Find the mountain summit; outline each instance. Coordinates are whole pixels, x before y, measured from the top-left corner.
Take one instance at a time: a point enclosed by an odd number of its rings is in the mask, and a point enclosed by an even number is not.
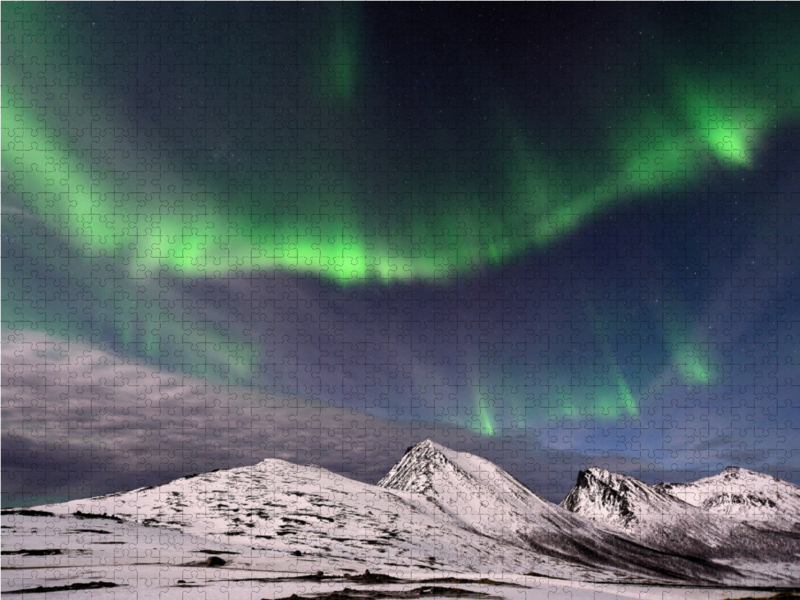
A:
[[[665,492],[687,503],[713,513],[758,526],[790,531],[800,531],[800,487],[771,476],[737,467],[728,467],[718,475],[701,479],[691,483],[672,484],[668,483],[656,484],[655,489]]]
[[[444,504],[455,507],[466,501],[468,505],[478,492],[505,503],[511,501],[521,503],[531,510],[537,505],[546,506],[550,505],[500,467],[485,459],[465,452],[457,452],[427,439],[408,449],[397,464],[377,483],[378,487],[422,494],[435,498]]]
[[[733,519],[721,510],[708,510],[730,505],[730,498],[747,494],[756,497],[759,507],[768,507],[772,497],[789,499],[788,489],[781,495],[773,490],[780,482],[791,488],[796,487],[767,476],[750,472],[741,477],[736,471],[727,471],[715,477],[689,484],[659,484],[651,486],[637,479],[594,467],[579,473],[576,484],[559,506],[593,521],[599,525],[611,528],[645,546],[681,554],[707,558],[742,558],[768,560],[774,563],[794,561],[800,552],[800,538],[786,531],[785,520],[797,522],[800,511],[788,501],[783,504],[789,511],[785,517],[768,519],[763,511],[758,514],[764,517],[757,528],[735,514]],[[771,489],[765,485],[768,480],[773,480]]]
[[[319,467],[298,465],[271,458],[254,465],[183,477],[164,485],[42,507],[55,515],[105,515],[144,526],[168,529],[241,548],[238,560],[243,568],[268,560],[297,559],[297,569],[310,572],[369,569],[418,571],[536,573],[576,580],[715,583],[751,583],[759,578],[768,583],[800,583],[800,574],[787,568],[765,575],[765,564],[792,563],[800,552],[800,543],[787,532],[760,531],[690,504],[632,478],[597,469],[586,470],[562,507],[545,501],[497,465],[472,454],[453,451],[428,439],[410,448],[377,486],[351,480]]]

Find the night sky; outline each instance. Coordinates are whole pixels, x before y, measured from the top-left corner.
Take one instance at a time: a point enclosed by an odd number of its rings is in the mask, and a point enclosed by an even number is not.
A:
[[[800,6],[777,4],[689,4],[121,3],[2,3],[2,336],[2,505],[62,500],[162,483],[179,476],[276,457],[325,467],[374,484],[411,444],[426,438],[494,460],[547,499],[561,501],[581,468],[601,466],[649,481],[688,481],[736,465],[800,482],[800,178]]]

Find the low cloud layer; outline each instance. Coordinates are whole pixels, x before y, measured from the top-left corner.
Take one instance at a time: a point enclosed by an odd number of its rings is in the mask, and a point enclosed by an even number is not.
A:
[[[26,505],[84,497],[160,484],[191,473],[253,464],[270,457],[302,464],[314,463],[345,476],[374,483],[401,457],[407,447],[428,437],[456,450],[472,452],[500,464],[541,495],[557,502],[567,493],[579,468],[595,463],[616,470],[641,474],[653,469],[640,461],[611,453],[591,458],[577,451],[547,447],[534,434],[481,437],[470,430],[422,420],[389,420],[349,408],[324,406],[300,399],[261,392],[256,388],[213,385],[200,379],[158,369],[103,350],[76,343],[51,341],[42,334],[11,335],[3,345],[2,468],[3,506]]]

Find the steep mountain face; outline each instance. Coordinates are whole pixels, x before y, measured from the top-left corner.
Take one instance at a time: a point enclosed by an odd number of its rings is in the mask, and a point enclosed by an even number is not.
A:
[[[692,483],[677,484],[659,483],[654,488],[669,494],[689,504],[703,509],[708,512],[751,524],[757,527],[790,531],[800,531],[800,487],[774,477],[736,467],[728,467],[719,475],[701,479]]]
[[[508,539],[519,540],[518,534],[526,529],[532,518],[553,512],[554,506],[539,497],[501,468],[486,460],[468,453],[458,453],[426,439],[408,450],[402,458],[377,485],[381,488],[419,494],[434,502],[449,514],[482,533]]]
[[[465,452],[456,452],[436,443],[431,440],[426,440],[410,448],[397,464],[377,483],[378,487],[427,494],[442,494],[442,488],[462,487],[466,490],[481,488],[484,493],[488,492],[495,496],[524,502],[533,501],[543,506],[551,504],[537,496],[529,489],[501,468],[487,460]]]
[[[497,572],[520,573],[532,572],[576,580],[718,583],[739,584],[752,581],[752,571],[740,571],[737,564],[721,564],[708,544],[688,545],[643,542],[629,527],[632,523],[643,532],[654,511],[640,510],[640,506],[657,506],[672,515],[667,506],[678,505],[691,514],[704,511],[636,481],[597,472],[584,475],[585,484],[564,507],[546,502],[496,465],[471,454],[455,452],[428,440],[412,447],[376,486],[350,480],[316,466],[301,466],[271,459],[252,466],[185,477],[162,486],[42,507],[56,514],[94,513],[110,515],[147,526],[175,529],[222,543],[240,545],[253,555],[278,558],[297,557],[298,567],[309,572],[370,569],[398,572],[404,569],[476,573]],[[621,514],[620,519],[596,522],[590,508],[601,504],[605,515]],[[679,520],[678,537],[686,535],[684,523]],[[767,580],[785,583],[788,576],[780,575]]]
[[[255,465],[182,478],[161,486],[45,507],[55,513],[104,513],[147,525],[178,529],[187,533],[211,537],[220,542],[243,544],[264,553],[296,557],[300,560],[315,562],[309,571],[351,569],[361,572],[364,568],[394,570],[399,567],[460,572],[490,570],[517,572],[538,569],[548,573],[552,566],[518,548],[497,540],[480,537],[464,529],[463,524],[425,499],[348,479],[319,467],[295,465],[281,460],[269,459]]]
[[[717,567],[708,563],[704,554],[686,556],[668,551],[654,551],[591,521],[542,499],[498,466],[486,460],[468,453],[459,453],[427,440],[410,449],[379,483],[378,487],[424,496],[453,518],[462,521],[466,527],[486,536],[501,539],[510,544],[529,548],[537,553],[597,569],[602,565],[638,574],[659,572],[663,575],[681,573],[697,580],[721,578],[733,575],[714,572]]]
[[[717,512],[707,510],[698,499],[700,495],[692,497],[698,504],[692,504],[669,492],[672,488],[663,484],[650,486],[634,478],[616,474],[597,468],[580,471],[576,484],[561,504],[563,508],[614,529],[647,546],[681,554],[728,559],[737,558],[793,562],[800,556],[800,536],[779,532],[758,530],[737,519],[731,519]],[[712,507],[716,498],[730,498],[730,489],[717,480],[715,484],[701,484],[701,489],[715,489],[715,495],[708,494]],[[686,497],[690,497],[690,492],[682,488]],[[795,510],[793,514],[796,519],[800,512]]]
[[[673,496],[655,489],[634,478],[616,474],[594,467],[579,473],[576,485],[559,505],[574,513],[581,514],[595,521],[602,522],[623,530],[634,530],[654,521],[662,521],[692,509],[681,505]]]

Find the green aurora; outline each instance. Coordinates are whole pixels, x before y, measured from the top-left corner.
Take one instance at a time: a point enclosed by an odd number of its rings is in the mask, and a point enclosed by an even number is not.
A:
[[[201,83],[180,85],[187,113],[206,101],[203,124],[178,112],[180,102],[135,106],[127,90],[136,86],[135,57],[126,63],[126,47],[114,56],[112,72],[104,73],[92,50],[96,40],[112,48],[114,32],[93,33],[85,20],[68,21],[68,12],[55,5],[4,3],[3,41],[5,52],[2,107],[4,191],[21,200],[21,211],[46,225],[45,238],[67,240],[68,248],[52,249],[45,242],[28,251],[50,269],[81,279],[99,316],[87,331],[78,327],[74,299],[32,303],[21,286],[6,288],[3,313],[9,327],[40,328],[68,338],[98,341],[105,322],[124,349],[162,364],[170,360],[188,372],[242,385],[253,384],[265,358],[257,342],[217,324],[200,323],[197,306],[182,305],[166,294],[162,278],[215,279],[264,272],[316,276],[356,289],[367,283],[450,281],[534,253],[543,253],[602,214],[632,203],[647,203],[699,188],[718,171],[754,168],[775,129],[798,118],[800,74],[786,59],[800,50],[798,19],[778,8],[769,20],[751,19],[750,8],[734,8],[716,37],[703,45],[674,44],[668,30],[642,49],[642,65],[617,64],[572,88],[581,112],[554,119],[496,80],[483,86],[468,78],[451,108],[437,98],[435,86],[423,87],[415,110],[393,111],[389,77],[364,49],[370,26],[358,5],[325,5],[303,32],[283,27],[277,18],[261,35],[272,40],[273,63],[260,65],[223,39],[206,56],[225,54],[217,63],[203,65]],[[628,382],[642,377],[620,361],[603,317],[592,323],[598,355],[577,381],[568,379],[554,363],[534,386],[524,368],[471,385],[468,407],[453,418],[483,435],[495,436],[501,418],[495,397],[503,396],[515,427],[525,428],[535,420],[532,395],[550,420],[594,415],[608,419],[638,417],[641,394]],[[714,358],[677,301],[660,319],[664,365],[683,385],[713,384]],[[246,91],[259,76],[261,96],[245,99],[238,87]],[[283,75],[282,58],[298,69],[295,77]],[[300,44],[311,30],[319,43]]]
[[[54,7],[37,16],[35,5],[8,7],[6,17],[22,12],[25,26],[13,17],[4,23],[8,52],[3,95],[3,158],[10,192],[24,197],[25,206],[70,241],[77,252],[112,257],[127,264],[131,272],[168,270],[181,277],[212,276],[265,270],[316,274],[342,283],[447,278],[538,250],[579,229],[593,214],[693,184],[711,169],[749,167],[773,128],[796,117],[800,99],[800,76],[781,59],[797,49],[797,32],[790,19],[776,21],[773,29],[750,27],[753,40],[742,49],[720,44],[705,62],[664,51],[653,57],[645,78],[633,79],[619,66],[605,85],[587,85],[597,109],[580,124],[581,132],[555,127],[516,108],[513,95],[499,101],[486,99],[467,113],[479,125],[466,131],[455,116],[435,116],[430,129],[424,118],[412,132],[393,129],[385,109],[372,123],[364,121],[384,104],[382,82],[360,48],[365,25],[353,7],[316,24],[322,41],[299,66],[308,83],[295,99],[286,97],[278,83],[270,84],[274,97],[261,99],[265,109],[257,124],[273,126],[260,142],[223,115],[219,126],[252,150],[242,163],[208,165],[207,155],[215,149],[214,134],[206,130],[206,148],[194,162],[183,160],[181,146],[164,134],[136,127],[124,98],[105,96],[103,82],[90,89],[82,83],[93,74],[83,23],[66,23],[68,32],[54,33]],[[62,55],[65,47],[70,61],[51,66],[49,57]],[[69,96],[68,114],[49,99]],[[399,140],[410,152],[391,151]],[[734,30],[747,30],[747,23],[732,23]],[[377,133],[380,123],[388,133]]]

